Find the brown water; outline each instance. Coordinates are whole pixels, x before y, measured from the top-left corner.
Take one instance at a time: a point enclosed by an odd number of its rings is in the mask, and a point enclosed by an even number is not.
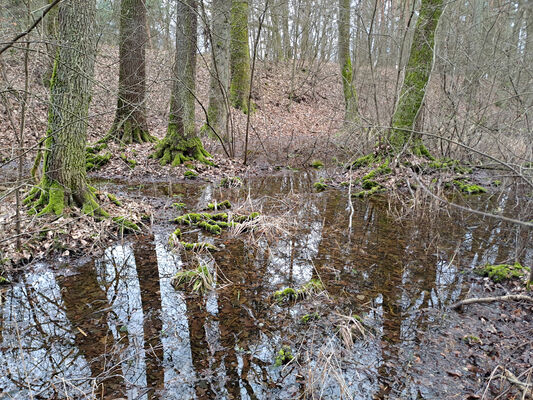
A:
[[[190,239],[211,241],[223,249],[212,257],[200,256],[217,276],[217,289],[200,296],[174,289],[170,279],[195,257],[170,251],[165,244],[174,225],[161,223],[154,226],[155,235],[132,238],[107,249],[104,257],[91,260],[81,266],[42,264],[23,275],[15,285],[1,289],[0,338],[0,399],[82,398],[175,399],[293,399],[297,398],[370,399],[386,395],[392,388],[399,398],[438,398],[438,384],[419,385],[408,368],[419,349],[420,334],[441,322],[423,311],[429,307],[443,310],[468,290],[464,274],[479,264],[514,259],[517,252],[522,259],[531,261],[533,250],[519,245],[528,241],[502,222],[457,212],[449,216],[427,209],[415,214],[387,200],[354,201],[352,218],[346,193],[333,190],[314,194],[312,184],[316,177],[302,174],[254,180],[240,189],[223,189],[207,184],[130,186],[132,195],[155,197],[165,205],[182,198],[191,210],[203,208],[208,201],[230,199],[236,204],[250,197],[263,214],[294,218],[299,223],[267,238],[206,237],[200,232],[190,233]],[[301,286],[313,278],[321,278],[328,294],[309,298],[292,305],[281,306],[273,303],[269,296],[280,288]],[[340,337],[338,315],[360,315],[374,334],[356,339],[350,348]],[[512,196],[507,195],[468,199],[486,211],[498,211],[513,215],[519,204]],[[290,346],[296,360],[282,367],[274,366],[276,356],[283,345]],[[300,317],[316,311],[322,318],[303,325]]]

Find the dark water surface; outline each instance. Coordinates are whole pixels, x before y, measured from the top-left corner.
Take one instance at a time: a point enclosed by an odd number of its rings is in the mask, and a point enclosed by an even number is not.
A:
[[[416,213],[386,200],[354,201],[350,232],[350,209],[346,193],[333,190],[315,194],[312,189],[313,177],[303,174],[257,179],[238,189],[222,189],[210,184],[130,186],[139,196],[157,197],[164,202],[185,201],[191,210],[202,209],[208,201],[230,198],[235,204],[249,199],[266,215],[284,215],[297,221],[297,226],[286,226],[265,238],[206,237],[200,232],[192,232],[190,239],[210,241],[223,249],[212,256],[200,255],[217,277],[217,289],[202,295],[191,295],[174,288],[170,279],[189,262],[195,262],[194,256],[171,251],[165,244],[174,227],[166,223],[155,226],[155,235],[132,238],[108,248],[102,258],[91,260],[80,267],[42,264],[22,276],[15,285],[2,289],[0,309],[0,399],[89,398],[166,399],[293,399],[297,398],[370,399],[381,396],[392,381],[402,379],[401,398],[438,398],[438,385],[419,386],[407,370],[418,350],[419,336],[430,326],[440,322],[422,312],[429,307],[442,309],[468,291],[464,274],[481,264],[533,258],[527,240],[500,221],[464,214],[443,215],[428,207]],[[301,286],[313,278],[322,279],[328,295],[309,298],[292,305],[279,306],[270,299],[273,292],[281,288]],[[338,315],[359,315],[374,333],[358,340],[349,348],[340,336]],[[517,201],[506,193],[499,196],[468,199],[482,209],[514,215]],[[274,366],[276,356],[283,345],[290,347],[296,359],[284,367]],[[300,317],[316,311],[322,318],[303,325]]]

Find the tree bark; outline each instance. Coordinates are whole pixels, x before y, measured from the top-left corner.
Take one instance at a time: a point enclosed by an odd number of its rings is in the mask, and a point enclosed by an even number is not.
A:
[[[228,104],[227,100],[228,98],[230,82],[230,54],[229,50],[230,38],[230,28],[231,0],[213,0],[212,11],[212,28],[210,37],[212,48],[212,66],[210,84],[208,114],[209,124],[224,140],[229,141],[229,133],[227,128]]]
[[[232,0],[231,19],[231,37],[230,50],[231,80],[230,95],[233,105],[247,114],[247,98],[249,90],[250,80],[250,56],[248,36],[248,0]]]
[[[166,136],[157,146],[153,156],[160,159],[161,166],[169,164],[176,166],[193,159],[209,164],[212,163],[206,158],[211,156],[204,148],[196,133],[195,114],[195,99],[196,84],[195,80],[196,68],[197,34],[197,4],[196,0],[177,1],[176,38],[176,51],[174,67],[174,81],[171,95],[169,123]]]
[[[427,86],[433,66],[434,54],[435,33],[444,7],[443,0],[422,0],[409,57],[406,68],[404,81],[400,92],[400,96],[392,120],[393,128],[390,133],[389,139],[394,151],[399,153],[407,144],[414,155],[431,156],[423,144],[420,136],[412,135],[413,128],[423,104]]]
[[[56,55],[54,69],[51,80],[51,92],[47,133],[45,143],[46,149],[44,157],[44,173],[40,184],[31,191],[25,200],[26,204],[34,201],[32,211],[40,214],[53,213],[60,216],[68,205],[82,208],[83,212],[92,215],[96,214],[107,215],[97,204],[93,194],[87,185],[86,174],[86,160],[85,156],[88,109],[91,96],[91,82],[93,78],[96,45],[95,22],[95,0],[71,0],[61,3],[58,14],[59,28],[59,47]]]
[[[350,0],[339,0],[338,33],[338,54],[342,80],[345,104],[345,126],[358,120],[357,98],[355,87],[353,83],[353,69],[351,60],[350,45]]]
[[[145,97],[146,87],[145,48],[147,40],[146,19],[146,7],[145,0],[121,0],[119,50],[119,84],[117,104],[115,119],[108,137],[124,144],[150,142],[155,139],[149,134],[146,118]]]

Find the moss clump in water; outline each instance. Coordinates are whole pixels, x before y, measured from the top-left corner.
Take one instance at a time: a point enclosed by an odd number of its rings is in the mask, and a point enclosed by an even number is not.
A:
[[[180,211],[185,209],[186,208],[186,204],[181,202],[177,202],[179,203],[174,203],[171,205],[175,208]]]
[[[316,279],[311,279],[310,281],[303,285],[300,289],[296,290],[292,288],[287,288],[278,291],[273,294],[273,298],[276,302],[281,303],[287,303],[293,301],[301,300],[313,294],[317,294],[324,290],[323,284],[320,280]]]
[[[328,185],[324,183],[324,181],[325,180],[321,179],[319,181],[314,183],[314,188],[319,192],[321,192],[327,189]]]
[[[205,292],[214,288],[214,279],[207,266],[201,263],[197,268],[190,270],[179,271],[173,278],[173,282],[176,288],[190,288],[194,292],[200,293],[201,292]]]
[[[323,168],[324,166],[323,162],[319,160],[315,160],[311,162],[310,165],[312,168],[319,169]]]
[[[276,356],[274,365],[275,367],[279,367],[287,364],[292,360],[294,359],[291,348],[288,346],[283,346],[278,352]]]
[[[477,194],[486,193],[487,189],[481,186],[473,184],[469,184],[469,183],[462,179],[457,179],[453,181],[453,183],[461,192],[468,194]]]
[[[320,319],[320,315],[316,312],[308,314],[306,314],[301,317],[300,321],[304,324],[306,324],[312,321]]]
[[[183,247],[185,250],[194,251],[200,251],[205,250],[214,251],[218,251],[217,247],[209,243],[205,242],[190,243],[188,242],[180,241],[180,243]]]
[[[243,182],[241,178],[237,177],[224,177],[220,182],[220,186],[223,187],[239,187],[243,185]]]
[[[212,203],[208,203],[207,208],[211,210],[217,210],[230,209],[232,206],[230,201],[229,200],[225,200],[217,204],[217,202],[216,201]]]
[[[476,273],[482,276],[486,276],[490,278],[493,282],[499,282],[515,278],[523,278],[530,268],[523,266],[519,263],[515,263],[513,264],[487,265],[484,267],[477,269]]]
[[[196,224],[199,227],[210,233],[215,234],[217,235],[221,233],[221,227],[215,224],[212,224],[207,221],[203,220],[205,221],[201,221]]]

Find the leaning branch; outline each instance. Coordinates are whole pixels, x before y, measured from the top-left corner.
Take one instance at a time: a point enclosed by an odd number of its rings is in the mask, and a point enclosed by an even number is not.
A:
[[[35,21],[27,30],[19,34],[0,50],[0,55],[15,44],[15,43],[23,37],[30,33],[43,19],[50,10],[62,0],[54,0],[43,12],[43,14],[38,18]]]
[[[525,295],[507,295],[503,296],[492,297],[478,298],[472,298],[466,299],[455,303],[450,307],[453,309],[459,309],[463,306],[471,304],[480,303],[489,303],[503,301],[527,301],[533,303],[533,297]]]

